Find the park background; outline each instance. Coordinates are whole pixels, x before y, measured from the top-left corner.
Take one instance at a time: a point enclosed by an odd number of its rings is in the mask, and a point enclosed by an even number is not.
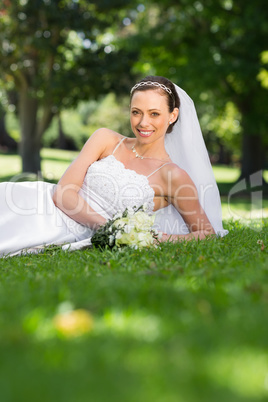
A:
[[[267,198],[268,164],[267,156],[268,12],[265,0],[150,1],[118,0],[87,1],[83,0],[0,0],[0,180],[46,180],[56,182],[95,129],[105,126],[131,136],[129,121],[129,90],[137,80],[147,75],[164,75],[188,92],[195,103],[205,140],[222,197],[224,224],[231,232],[227,237],[210,243],[181,244],[175,247],[169,244],[151,253],[144,251],[115,252],[88,250],[67,255],[55,248],[40,256],[14,258],[1,261],[1,335],[1,388],[4,401],[34,400],[97,401],[213,401],[265,401],[268,395],[267,332]],[[67,311],[85,313],[84,333],[75,332],[69,336],[54,327],[54,317]],[[230,192],[240,182],[239,189],[230,200]],[[250,180],[257,172],[258,178],[254,189]],[[91,331],[90,319],[94,324]]]

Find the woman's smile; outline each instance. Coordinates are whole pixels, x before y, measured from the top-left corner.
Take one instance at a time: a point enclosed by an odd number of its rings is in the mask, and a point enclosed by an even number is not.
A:
[[[148,137],[152,135],[154,132],[154,130],[149,130],[137,129],[137,130],[140,134],[140,136],[144,137]]]

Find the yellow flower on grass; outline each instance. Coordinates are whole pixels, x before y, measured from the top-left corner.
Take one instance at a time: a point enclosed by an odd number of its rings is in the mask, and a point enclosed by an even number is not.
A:
[[[83,335],[88,333],[92,330],[93,324],[93,319],[90,313],[85,310],[81,309],[76,309],[78,310],[74,310],[59,314],[55,316],[53,322],[56,329],[60,334],[66,337],[75,337]]]

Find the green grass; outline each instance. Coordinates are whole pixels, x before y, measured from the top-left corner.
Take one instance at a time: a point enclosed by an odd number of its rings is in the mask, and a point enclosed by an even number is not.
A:
[[[0,378],[1,402],[48,402],[149,402],[260,402],[268,400],[268,336],[268,201],[263,201],[262,217],[254,221],[249,200],[233,199],[229,206],[225,196],[223,202],[224,226],[230,230],[227,237],[205,241],[162,245],[157,249],[137,251],[126,249],[121,252],[100,251],[92,249],[68,253],[56,248],[49,249],[43,254],[0,259]],[[93,328],[83,335],[69,338],[55,329],[54,316],[69,306],[72,310],[83,309],[93,318]],[[45,178],[57,181],[76,154],[66,151],[43,149],[43,167]],[[1,179],[9,179],[19,171],[18,156],[2,154],[0,158]],[[228,168],[217,167],[213,169],[219,182],[232,183],[238,176],[238,171]]]
[[[234,167],[218,165],[213,165],[213,169],[216,180],[218,182],[232,183],[239,179],[240,171],[238,167]],[[268,169],[263,172],[264,179],[268,182]]]
[[[213,166],[213,169],[216,180],[218,182],[232,183],[236,181],[239,177],[240,172],[239,168],[226,166]]]
[[[44,148],[41,151],[41,156],[42,160],[41,164],[42,174],[45,180],[52,181],[58,181],[72,161],[73,161],[78,154],[78,152]],[[21,175],[23,180],[26,176],[20,174],[21,170],[21,162],[20,157],[16,154],[12,154],[0,152],[0,181],[11,180],[17,179]]]
[[[5,402],[21,401],[108,402],[145,402],[149,401],[188,402],[253,402],[266,401],[268,397],[267,375],[268,371],[267,349],[268,345],[268,219],[260,232],[241,225],[236,221],[225,223],[230,232],[226,238],[176,244],[163,244],[158,249],[137,251],[127,249],[122,252],[87,250],[70,253],[53,249],[39,255],[17,257],[1,260],[0,303],[0,376],[1,400]],[[53,318],[67,302],[75,309],[84,309],[93,316],[93,329],[82,337],[65,338],[53,328]]]
[[[268,199],[261,200],[261,205],[254,205],[250,199],[245,199],[235,198],[228,201],[228,197],[222,197],[222,213],[223,219],[228,220],[230,219],[237,220],[247,225],[251,225],[251,221],[259,220],[263,218],[268,218]]]

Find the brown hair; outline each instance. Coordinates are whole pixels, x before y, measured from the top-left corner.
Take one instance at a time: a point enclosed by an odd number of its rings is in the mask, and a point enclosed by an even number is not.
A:
[[[137,91],[145,91],[149,89],[158,90],[162,91],[162,93],[166,96],[168,108],[170,113],[175,109],[173,108],[179,108],[180,106],[180,100],[175,87],[173,83],[171,81],[164,77],[160,76],[147,76],[138,82],[138,84],[141,83],[148,83],[133,89],[131,93],[130,100],[132,99],[133,94]],[[171,93],[160,87],[157,87],[149,83],[151,82],[156,82],[163,85],[169,89],[170,89]],[[172,132],[173,127],[176,122],[177,122],[178,118],[177,118],[175,122],[174,122],[168,127],[167,132],[168,133]]]

